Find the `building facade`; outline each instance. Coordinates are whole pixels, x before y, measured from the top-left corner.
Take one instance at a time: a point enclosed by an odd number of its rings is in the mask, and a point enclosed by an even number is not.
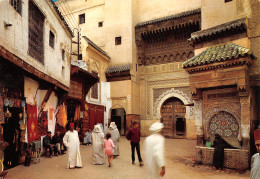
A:
[[[44,136],[48,130],[54,133],[56,120],[56,112],[63,96],[68,93],[70,82],[70,60],[72,32],[56,6],[52,1],[28,0],[22,1],[20,0],[0,1],[0,18],[1,24],[0,31],[0,74],[0,108],[1,130],[1,142],[7,142],[8,146],[4,151],[4,167],[8,168],[24,162],[25,153],[26,147],[25,143],[35,143],[38,153],[41,146],[41,136]]]
[[[131,126],[132,121],[136,120],[141,123],[142,133],[143,136],[148,135],[148,127],[153,121],[161,119],[161,106],[154,106],[159,97],[163,96],[170,91],[176,91],[164,98],[165,101],[158,101],[162,105],[168,98],[172,98],[173,102],[181,109],[175,114],[181,116],[167,119],[165,123],[169,123],[168,137],[195,138],[195,127],[191,107],[185,105],[192,103],[189,91],[189,82],[188,75],[182,68],[182,62],[189,57],[194,56],[194,51],[193,47],[188,45],[185,40],[189,38],[191,33],[200,29],[200,9],[201,4],[200,0],[193,0],[188,2],[170,1],[165,2],[151,1],[119,1],[115,0],[111,1],[106,1],[102,0],[98,1],[65,1],[57,2],[58,7],[63,8],[67,5],[71,8],[71,13],[63,13],[65,18],[70,20],[75,19],[79,24],[81,35],[89,38],[111,57],[108,69],[105,74],[110,88],[110,94],[111,106],[109,112],[107,121],[105,121],[105,126],[111,121],[115,121],[119,125],[126,130]],[[145,58],[152,58],[143,64],[138,58]],[[151,24],[145,22],[157,19],[159,20]],[[141,38],[146,34],[146,40]],[[176,122],[179,126],[176,132]],[[178,34],[175,40],[174,34]],[[159,115],[154,115],[157,111]],[[187,135],[185,131],[189,131]]]

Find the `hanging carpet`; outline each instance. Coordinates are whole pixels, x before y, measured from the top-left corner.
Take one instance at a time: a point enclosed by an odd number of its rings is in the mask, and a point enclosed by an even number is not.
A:
[[[31,141],[39,140],[38,124],[37,119],[37,107],[38,106],[34,105],[27,104],[27,112],[28,120],[27,124],[28,138],[28,143],[33,142]]]

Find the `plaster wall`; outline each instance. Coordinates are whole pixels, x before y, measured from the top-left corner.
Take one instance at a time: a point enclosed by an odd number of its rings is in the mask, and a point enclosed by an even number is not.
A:
[[[223,0],[201,0],[201,4],[202,10],[201,14],[202,20],[202,24],[201,29],[203,30],[209,28],[228,22],[233,21],[237,19],[247,17],[251,17],[251,15],[250,0],[233,0],[229,2],[225,3],[225,1]]]
[[[44,28],[44,65],[33,58],[28,54],[28,13],[29,4],[27,0],[22,1],[22,14],[17,13],[9,1],[1,0],[0,13],[0,21],[2,24],[0,27],[0,45],[2,46],[23,60],[42,72],[52,77],[69,87],[70,77],[70,56],[71,38],[68,32],[62,24],[62,23],[55,11],[50,2],[37,0],[34,1],[45,17]],[[50,29],[55,35],[55,40],[54,49],[49,46],[49,33]],[[62,49],[66,50],[65,51],[65,61],[62,60]],[[13,25],[6,28],[4,26],[4,22],[11,24]],[[64,76],[62,71],[62,67],[64,67]]]
[[[155,0],[138,0],[137,7],[136,12],[137,10],[137,22],[142,22],[163,17],[172,15],[186,11],[197,9],[201,7],[201,0],[185,0],[181,1],[177,0],[178,1],[170,0],[165,0],[161,1]]]
[[[26,99],[26,103],[32,105],[36,105],[38,109],[39,108],[47,92],[47,90],[40,90],[39,87],[39,83],[36,81],[30,78],[25,77],[24,80],[24,95]],[[58,98],[55,93],[56,92],[52,92],[43,110],[44,111],[48,111],[51,107],[55,111],[57,107],[58,103]],[[54,135],[55,128],[56,122],[56,118],[54,114],[53,116],[55,117],[51,120],[48,120],[48,130],[52,132],[52,135]],[[37,114],[39,112],[38,110]]]

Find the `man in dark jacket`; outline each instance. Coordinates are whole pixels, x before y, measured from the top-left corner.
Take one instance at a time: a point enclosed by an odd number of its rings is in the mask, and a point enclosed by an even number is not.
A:
[[[52,143],[54,146],[54,152],[56,156],[59,155],[61,155],[62,139],[59,131],[55,132],[57,133],[52,137]]]
[[[137,122],[133,122],[133,127],[129,129],[126,135],[127,140],[130,140],[132,155],[132,163],[134,166],[135,162],[135,149],[136,149],[140,166],[143,166],[143,161],[141,157],[140,150],[140,143],[139,145],[140,139],[140,133],[139,124]]]
[[[54,147],[53,143],[52,145],[51,142],[51,132],[49,131],[48,130],[47,134],[43,139],[43,146],[45,149],[49,149],[50,156],[49,156],[51,159],[53,151],[52,147]]]

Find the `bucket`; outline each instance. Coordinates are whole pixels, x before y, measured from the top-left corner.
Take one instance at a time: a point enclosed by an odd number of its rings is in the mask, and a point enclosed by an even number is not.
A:
[[[211,142],[206,142],[206,147],[211,147]]]

